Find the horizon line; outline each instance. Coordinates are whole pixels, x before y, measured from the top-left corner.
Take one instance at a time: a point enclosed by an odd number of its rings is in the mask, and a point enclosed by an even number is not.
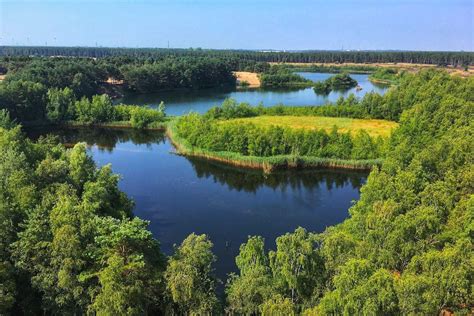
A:
[[[445,52],[474,53],[474,51],[458,50],[421,50],[399,49],[282,49],[264,48],[258,49],[236,48],[214,48],[192,47],[185,48],[175,47],[148,47],[144,46],[140,47],[122,46],[98,46],[76,45],[51,45],[53,46],[45,45],[0,45],[0,48],[73,48],[114,49],[129,49],[133,50],[140,49],[174,50],[187,50],[232,51],[247,51],[269,53],[278,53],[282,52],[286,53],[299,52]]]

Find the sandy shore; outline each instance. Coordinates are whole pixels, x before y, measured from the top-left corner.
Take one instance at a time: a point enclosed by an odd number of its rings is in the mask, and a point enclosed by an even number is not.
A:
[[[247,87],[260,87],[261,83],[257,73],[247,72],[237,71],[239,72],[234,72],[234,74],[237,78],[238,82],[242,82],[244,81],[248,83],[250,85]]]

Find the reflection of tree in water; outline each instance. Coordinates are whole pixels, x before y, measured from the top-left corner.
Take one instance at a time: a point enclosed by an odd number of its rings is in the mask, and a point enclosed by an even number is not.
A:
[[[355,188],[360,188],[367,177],[367,173],[342,170],[293,170],[276,172],[268,175],[260,171],[233,167],[228,165],[195,158],[188,158],[199,178],[211,178],[216,182],[235,190],[255,193],[260,187],[269,187],[275,190],[284,191],[289,188],[296,190],[303,188],[312,191],[318,189],[321,185],[325,185],[327,189],[340,188],[350,184]],[[89,127],[85,128],[43,128],[27,129],[26,133],[30,138],[35,140],[43,135],[52,134],[63,144],[72,146],[78,142],[85,142],[90,146],[96,146],[101,150],[112,152],[117,143],[131,142],[136,145],[149,145],[165,142],[167,138],[163,132],[142,130],[124,129],[96,128]]]
[[[153,144],[160,143],[165,141],[165,134],[160,131],[125,129],[95,128],[90,127],[84,128],[66,128],[32,129],[26,131],[30,138],[35,139],[45,135],[51,134],[58,138],[60,142],[66,145],[73,145],[79,142],[85,142],[90,146],[97,146],[100,150],[104,150],[109,152],[113,151],[117,143],[130,142],[137,145],[146,145],[150,146]]]
[[[255,193],[258,189],[265,186],[277,190],[285,191],[288,187],[294,189],[304,188],[311,191],[317,189],[324,184],[328,190],[335,188],[340,188],[345,186],[351,184],[353,188],[360,188],[367,178],[367,173],[342,170],[291,170],[275,172],[271,174],[265,174],[261,171],[237,168],[223,164],[212,162],[206,160],[194,158],[189,158],[198,177],[201,178],[212,178],[214,181],[227,186],[231,189]]]

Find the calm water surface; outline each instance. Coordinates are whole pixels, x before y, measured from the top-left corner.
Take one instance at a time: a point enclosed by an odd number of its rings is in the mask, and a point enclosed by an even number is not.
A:
[[[285,89],[274,89],[270,90],[260,89],[242,89],[238,90],[234,88],[207,89],[195,91],[176,91],[147,94],[137,94],[129,95],[117,101],[130,104],[156,106],[163,100],[166,106],[166,112],[170,115],[181,115],[192,111],[203,113],[213,106],[221,104],[225,99],[230,98],[236,99],[239,102],[246,102],[252,105],[257,105],[262,102],[264,106],[270,106],[281,104],[292,106],[300,106],[321,105],[330,102],[334,102],[341,96],[347,96],[352,92],[358,97],[362,97],[366,92],[374,91],[382,94],[387,90],[386,86],[375,85],[369,81],[367,74],[350,74],[356,80],[363,89],[357,92],[355,88],[345,91],[334,91],[326,96],[317,95],[312,88],[298,89],[291,90]],[[336,74],[324,73],[299,72],[299,74],[308,79],[315,81],[322,81]]]
[[[150,229],[161,244],[162,249],[167,255],[172,253],[174,244],[179,244],[191,232],[208,234],[214,244],[213,252],[217,255],[216,272],[219,278],[225,280],[227,273],[237,270],[234,261],[241,243],[245,242],[249,235],[265,236],[267,248],[275,248],[275,238],[300,226],[312,231],[321,232],[328,226],[339,223],[347,217],[351,201],[358,199],[360,186],[366,181],[367,174],[343,171],[303,171],[281,172],[266,176],[260,172],[238,169],[197,159],[191,159],[173,154],[173,148],[162,132],[153,132],[95,129],[65,129],[67,130],[29,131],[30,137],[35,138],[47,132],[58,135],[63,143],[87,142],[91,154],[98,165],[112,164],[113,170],[123,176],[118,186],[136,202],[134,213],[139,217],[150,221]]]

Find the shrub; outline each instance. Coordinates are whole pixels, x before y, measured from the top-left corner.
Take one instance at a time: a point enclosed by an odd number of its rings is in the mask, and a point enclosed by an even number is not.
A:
[[[217,106],[212,108],[204,115],[208,118],[217,119],[223,119],[240,118],[256,116],[257,112],[255,108],[251,106],[247,103],[237,103],[237,101],[229,98],[224,101],[221,106]]]
[[[92,124],[93,123],[99,123],[111,121],[115,120],[115,109],[109,96],[105,95],[94,95],[91,102],[85,97],[75,103],[76,118],[80,122]]]
[[[150,124],[154,122],[162,121],[164,116],[162,112],[151,108],[142,107],[138,106],[133,106],[130,111],[130,122],[132,127],[140,129],[147,127]]]

